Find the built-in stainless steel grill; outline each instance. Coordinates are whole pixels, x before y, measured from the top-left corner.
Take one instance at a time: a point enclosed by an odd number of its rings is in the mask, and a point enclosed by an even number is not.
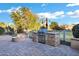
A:
[[[46,42],[45,43],[46,39],[45,41],[46,38],[47,28],[43,27],[42,26],[38,32],[38,42],[41,43],[45,44]]]

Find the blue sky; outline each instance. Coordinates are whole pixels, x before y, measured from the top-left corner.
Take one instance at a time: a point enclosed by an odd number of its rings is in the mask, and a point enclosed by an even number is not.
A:
[[[65,3],[8,3],[10,4],[6,3],[0,3],[0,22],[3,22],[8,23],[12,22],[12,19],[10,17],[10,13],[15,9],[19,9],[21,7],[25,7],[29,8],[32,12],[36,14],[40,17],[42,16],[49,19],[50,23],[51,21],[55,21],[59,23],[60,24],[70,24],[79,23],[79,4],[73,4],[69,3],[71,4]]]

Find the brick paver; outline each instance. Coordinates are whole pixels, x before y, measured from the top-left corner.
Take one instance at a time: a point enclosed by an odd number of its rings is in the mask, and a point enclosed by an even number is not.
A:
[[[57,47],[55,47],[44,44],[32,42],[31,39],[28,38],[27,37],[25,41],[19,42],[11,42],[12,37],[8,35],[2,35],[4,36],[0,36],[0,55],[3,56],[79,56],[79,50],[72,49],[71,47],[63,45],[61,45]]]

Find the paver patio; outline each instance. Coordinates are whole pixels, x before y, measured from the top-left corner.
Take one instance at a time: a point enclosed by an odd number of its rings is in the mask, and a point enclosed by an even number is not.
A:
[[[79,50],[76,50],[70,47],[71,46],[61,45],[57,47],[55,47],[44,44],[34,42],[33,43],[31,39],[27,38],[26,39],[25,41],[19,42],[11,42],[11,39],[12,37],[8,35],[2,35],[4,36],[0,36],[0,55],[3,56],[79,56]]]

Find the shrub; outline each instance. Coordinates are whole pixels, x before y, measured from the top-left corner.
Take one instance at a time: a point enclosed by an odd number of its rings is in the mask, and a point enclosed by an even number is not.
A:
[[[75,38],[79,38],[79,24],[78,24],[76,25],[72,28],[73,37],[74,36]]]
[[[57,26],[52,30],[64,30],[64,29],[58,26]]]
[[[9,25],[7,28],[6,26],[7,34],[12,35],[14,34],[14,28],[11,28]]]
[[[5,32],[4,28],[0,27],[0,35],[4,33]]]
[[[39,29],[47,29],[45,28],[47,27],[43,26]]]
[[[58,23],[56,22],[51,22],[50,27],[52,29],[56,29],[58,27]]]

